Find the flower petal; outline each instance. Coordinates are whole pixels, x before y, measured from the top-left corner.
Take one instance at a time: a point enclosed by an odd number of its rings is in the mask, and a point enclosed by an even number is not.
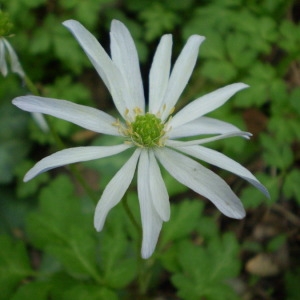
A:
[[[182,51],[177,59],[172,71],[169,81],[167,89],[161,108],[163,110],[162,117],[163,120],[166,119],[175,105],[186,85],[190,77],[195,66],[198,55],[199,47],[205,38],[202,36],[196,35],[192,35],[188,40]]]
[[[151,67],[150,71],[149,80],[149,112],[156,114],[159,110],[162,104],[168,84],[170,73],[171,60],[172,42],[172,35],[168,34],[162,37],[155,53]]]
[[[121,145],[111,146],[91,146],[71,148],[62,150],[44,158],[34,165],[35,166],[28,171],[24,178],[25,182],[31,179],[39,174],[54,168],[58,167],[72,163],[85,161],[97,159],[114,155],[124,151],[132,146],[122,144]]]
[[[156,155],[161,163],[174,178],[194,191],[202,195],[214,203],[215,206],[225,215],[229,217],[239,219],[245,217],[245,211],[239,199],[232,191],[225,181],[215,174],[192,159],[168,148],[156,149]]]
[[[134,108],[139,107],[144,113],[145,109],[145,103],[143,86],[139,63],[139,60],[136,48],[133,40],[127,28],[119,21],[113,19],[111,26],[111,31],[110,35],[111,39],[111,53],[112,59],[120,71],[122,75],[130,95],[130,101],[131,107],[128,107],[129,110],[133,110]]]
[[[149,151],[149,173],[148,175],[150,183],[150,191],[154,206],[161,219],[166,222],[170,219],[170,206],[168,193],[161,174],[160,169],[157,162],[155,157],[153,151]]]
[[[150,190],[149,166],[150,165],[149,160],[148,151],[142,151],[138,167],[138,194],[140,206],[141,216],[143,231],[143,235],[141,255],[145,259],[151,256],[155,248],[162,225],[162,220],[158,214],[153,204],[152,196]]]
[[[142,150],[137,149],[129,159],[115,175],[108,184],[105,188],[103,193],[97,205],[95,210],[94,221],[94,225],[97,231],[101,231],[104,225],[107,215],[112,208],[119,203],[129,186],[133,178],[135,171],[138,159]]]
[[[252,134],[248,132],[239,131],[235,132],[231,132],[223,134],[218,135],[213,137],[205,138],[195,140],[187,141],[186,141],[167,140],[165,145],[172,147],[177,147],[188,146],[204,144],[210,142],[226,138],[240,136],[244,138],[249,139],[250,136],[252,136]]]
[[[9,42],[5,39],[3,39],[4,42],[6,47],[8,50],[9,55],[11,64],[11,68],[13,72],[18,74],[22,79],[23,77],[24,79],[25,75],[23,68],[21,66],[18,58],[15,51],[14,50],[11,46]]]
[[[193,101],[182,109],[171,119],[170,124],[173,129],[177,127],[192,121],[212,111],[221,106],[231,97],[236,93],[245,88],[249,86],[243,83],[236,83],[224,87],[203,96]]]
[[[16,98],[12,101],[14,105],[26,111],[33,112],[48,114],[61,119],[71,122],[80,126],[87,129],[97,132],[111,135],[120,136],[117,127],[112,125],[115,121],[115,119],[109,115],[99,110],[90,107],[77,104],[64,100],[60,100],[56,99],[33,96],[23,96]]]
[[[69,20],[62,23],[67,27],[72,33],[79,43],[109,90],[112,96],[114,102],[120,114],[124,117],[127,108],[126,100],[130,99],[124,80],[119,70],[94,36],[83,26],[78,22],[74,20]]]
[[[233,125],[229,123],[212,118],[208,117],[201,117],[192,121],[170,130],[168,133],[168,137],[172,139],[177,138],[194,136],[198,135],[213,134],[220,134],[229,133],[237,131],[240,131],[240,129]]]
[[[246,180],[262,192],[265,196],[270,197],[268,192],[266,188],[259,182],[253,174],[241,165],[232,159],[217,151],[201,146],[189,146],[185,147],[178,147],[177,150],[201,160],[231,172],[241,177]]]

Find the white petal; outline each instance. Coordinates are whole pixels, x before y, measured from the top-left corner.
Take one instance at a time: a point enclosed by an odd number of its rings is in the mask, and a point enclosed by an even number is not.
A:
[[[83,26],[78,22],[74,20],[69,20],[62,23],[67,27],[72,33],[79,43],[104,82],[109,90],[111,94],[115,104],[120,114],[124,117],[125,112],[127,108],[126,101],[130,98],[125,83],[121,74],[119,70],[94,36]]]
[[[239,199],[232,191],[225,181],[215,174],[192,159],[165,147],[164,149],[157,149],[156,154],[161,163],[174,178],[183,184],[212,201],[217,208],[226,216],[239,219],[245,217],[245,211]]]
[[[190,122],[170,130],[168,133],[168,137],[172,139],[176,138],[194,136],[198,135],[211,134],[221,134],[235,132],[241,130],[233,125],[229,123],[208,117],[200,117]]]
[[[87,129],[97,132],[111,135],[120,136],[117,127],[112,125],[116,120],[109,115],[99,110],[90,107],[77,104],[64,100],[60,100],[56,99],[33,96],[24,96],[16,98],[12,101],[14,105],[26,111],[33,112],[48,114],[61,119],[71,122],[80,126]]]
[[[150,71],[149,80],[149,112],[156,114],[159,110],[162,104],[168,84],[170,73],[171,60],[172,42],[172,35],[168,34],[162,37],[155,53],[151,67]]]
[[[45,119],[44,115],[40,113],[32,112],[34,113],[31,113],[33,118],[39,127],[43,132],[49,132],[49,127],[47,121]]]
[[[221,106],[231,97],[237,92],[249,86],[242,83],[236,83],[224,87],[203,96],[193,101],[182,109],[172,118],[170,122],[170,126],[174,128],[192,121],[212,111]]]
[[[14,50],[11,46],[9,42],[5,39],[4,40],[5,45],[8,50],[11,64],[11,66],[13,72],[18,74],[20,77],[24,78],[25,74],[22,67],[21,66],[18,58]]]
[[[6,60],[5,50],[4,39],[2,38],[0,38],[0,70],[3,76],[6,76],[8,72]]]
[[[25,182],[31,179],[39,174],[54,168],[73,163],[80,162],[97,159],[114,155],[126,150],[131,147],[122,143],[121,145],[111,146],[91,146],[71,148],[62,150],[44,158],[34,165],[35,166],[28,171],[24,178]]]
[[[96,207],[94,218],[94,225],[97,231],[101,231],[104,225],[107,215],[112,208],[119,203],[129,186],[133,178],[135,171],[138,159],[140,155],[141,150],[137,149],[130,158],[115,175],[108,184],[105,189]]]
[[[130,101],[128,101],[131,106],[127,109],[133,109],[139,107],[144,113],[145,107],[145,103],[143,87],[142,79],[140,69],[138,56],[136,48],[133,40],[127,28],[119,21],[113,19],[111,26],[111,31],[110,35],[111,39],[111,53],[112,59],[119,69],[122,75],[130,95]]]
[[[178,100],[188,81],[189,80],[196,63],[197,58],[200,44],[204,41],[204,37],[196,35],[192,35],[188,40],[182,51],[177,59],[172,71],[164,100],[161,109],[165,107],[162,115],[162,119],[166,119]]]
[[[142,151],[138,167],[138,195],[139,199],[143,232],[142,250],[141,251],[142,257],[146,259],[151,256],[155,248],[162,225],[162,220],[154,207],[151,193],[150,189],[149,166],[149,158],[147,150]]]
[[[150,184],[150,191],[154,206],[157,212],[163,221],[167,222],[170,218],[170,206],[168,193],[161,174],[160,169],[157,162],[155,157],[153,151],[149,151],[149,175],[148,173]]]
[[[211,164],[231,172],[241,177],[249,182],[262,192],[265,196],[269,197],[269,194],[267,190],[256,178],[253,174],[241,165],[232,159],[217,151],[201,146],[189,146],[187,147],[180,147],[176,149],[180,151]]]
[[[172,147],[177,147],[188,146],[204,144],[210,142],[226,138],[240,136],[244,138],[249,139],[250,136],[252,136],[252,134],[248,132],[238,131],[236,132],[234,132],[222,134],[212,137],[194,140],[188,141],[184,141],[168,140],[166,141],[166,145]]]

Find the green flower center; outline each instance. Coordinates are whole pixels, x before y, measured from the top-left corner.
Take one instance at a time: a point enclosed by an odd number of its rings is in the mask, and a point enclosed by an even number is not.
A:
[[[144,147],[149,148],[151,147],[162,146],[163,144],[162,138],[165,134],[164,125],[161,120],[153,114],[149,113],[144,114],[146,115],[137,115],[134,122],[127,124],[128,128],[126,131],[126,135],[129,136],[131,141],[135,144],[140,147]]]

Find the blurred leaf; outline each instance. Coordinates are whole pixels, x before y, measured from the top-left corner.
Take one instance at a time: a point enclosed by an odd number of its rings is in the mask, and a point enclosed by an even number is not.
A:
[[[22,280],[31,275],[32,275],[33,271],[31,269],[28,255],[26,251],[25,245],[20,241],[14,241],[8,236],[4,235],[0,235],[0,292],[2,299],[7,299],[14,289],[20,284]]]
[[[163,229],[160,242],[160,246],[163,247],[168,243],[172,242],[176,240],[188,237],[192,232],[192,231],[196,229],[197,223],[201,217],[201,213],[203,209],[204,204],[197,199],[193,200],[194,201],[185,200],[180,203],[176,205],[171,205],[171,216],[170,221],[165,224]]]
[[[80,205],[79,199],[75,197],[72,184],[67,177],[61,175],[52,181],[50,185],[43,189],[40,195],[40,207],[38,211],[29,215],[27,223],[27,229],[30,237],[34,245],[57,258],[71,275],[75,276],[89,276],[97,280],[98,274],[96,268],[96,241],[92,224],[92,216],[83,215]]]
[[[238,107],[242,107],[261,106],[266,103],[269,97],[270,87],[270,82],[275,85],[277,81],[281,82],[281,80],[276,78],[275,70],[272,66],[265,64],[260,63],[256,63],[251,67],[249,76],[241,80],[250,86],[246,91],[242,91],[236,95],[235,99],[235,103]]]
[[[182,242],[178,254],[178,258],[182,271],[173,275],[171,279],[174,284],[178,289],[177,294],[183,299],[195,300],[204,298],[217,300],[218,299],[239,299],[233,290],[226,282],[231,278],[236,277],[239,273],[240,267],[240,263],[237,257],[239,249],[239,246],[234,235],[227,233],[220,238],[217,236],[212,237],[208,242],[206,246],[196,246],[189,242]]]
[[[140,13],[140,19],[144,21],[146,29],[145,34],[145,38],[147,41],[151,41],[156,38],[167,32],[172,31],[179,20],[177,15],[169,9],[165,8],[162,3],[153,3],[145,10]]]
[[[100,267],[104,275],[104,281],[111,287],[119,289],[119,288],[123,288],[131,282],[136,275],[137,269],[137,263],[135,255],[140,255],[134,252],[129,256],[124,254],[129,254],[132,248],[136,247],[135,241],[128,241],[127,232],[124,228],[126,228],[126,221],[129,221],[124,209],[121,205],[116,206],[110,213],[104,229],[99,236],[99,243],[101,246],[99,250]],[[125,201],[123,198],[121,201]]]
[[[285,278],[285,282],[286,288],[285,287],[286,294],[286,300],[297,300],[299,299],[300,289],[300,284],[299,286],[300,278],[300,269],[299,267],[295,269],[297,270],[292,271],[288,271],[285,275],[284,280]]]
[[[0,111],[0,125],[1,129],[0,134],[0,183],[9,183],[12,179],[14,174],[14,169],[21,161],[27,154],[29,150],[29,144],[26,137],[27,133],[27,124],[29,115],[16,108],[10,103],[2,103]]]
[[[300,32],[300,26],[298,23],[297,25],[290,20],[282,20],[282,21],[279,28],[280,36],[279,42],[278,42],[280,47],[289,53],[293,54],[294,53],[298,53],[299,56],[299,52]]]
[[[203,76],[211,80],[213,80],[221,84],[223,84],[231,80],[236,76],[237,72],[235,68],[230,62],[224,61],[210,60],[208,60],[202,64],[204,65],[202,66],[200,71]]]
[[[44,173],[40,174],[35,179],[28,182],[23,182],[23,179],[25,175],[33,165],[33,162],[31,162],[27,160],[24,160],[16,167],[14,172],[18,178],[19,182],[16,188],[16,193],[18,198],[23,198],[31,196],[35,194],[40,186],[49,180],[49,175],[48,173]]]
[[[300,87],[293,89],[293,91],[291,93],[290,98],[290,102],[293,109],[295,109],[299,116],[300,114]]]
[[[275,139],[270,136],[265,134],[261,134],[261,143],[264,149],[263,153],[263,157],[265,162],[267,165],[276,167],[282,170],[284,170],[288,168],[293,162],[293,153],[288,144],[278,144]]]
[[[287,237],[285,234],[281,234],[273,238],[269,241],[267,246],[267,250],[271,252],[275,252],[276,251],[286,243]]]
[[[248,37],[244,34],[240,33],[237,33],[233,34],[229,34],[225,42],[227,47],[228,54],[233,64],[234,65],[239,68],[245,68],[253,64],[257,54],[258,53],[250,48],[249,47],[249,37]]]
[[[290,198],[294,198],[296,202],[300,205],[300,183],[299,185],[300,172],[298,169],[294,169],[286,175],[285,180],[283,186],[283,190],[285,197]]]
[[[261,205],[266,205],[270,206],[271,204],[276,202],[278,200],[280,189],[280,180],[278,177],[274,176],[270,176],[266,174],[260,173],[262,174],[255,174],[255,175],[260,182],[266,187],[270,194],[270,199],[266,198],[261,192],[252,186],[248,186],[244,188],[243,189],[240,197],[245,208],[256,208],[260,206]]]
[[[82,284],[78,284],[78,285],[70,289],[65,291],[63,296],[60,300],[75,300],[73,299],[80,300],[106,300],[108,299],[113,300],[117,300],[119,299],[116,293],[111,290],[107,288],[95,285]]]
[[[45,300],[49,299],[48,296],[49,289],[50,287],[48,282],[44,282],[34,281],[35,282],[30,282],[25,284],[18,288],[17,292],[15,293],[13,297],[10,298],[10,300],[33,300],[31,299],[38,300]]]

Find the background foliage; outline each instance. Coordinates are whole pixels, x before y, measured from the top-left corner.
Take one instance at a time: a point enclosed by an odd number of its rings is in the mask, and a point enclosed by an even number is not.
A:
[[[25,173],[35,161],[58,149],[51,136],[39,128],[30,115],[13,107],[10,101],[16,96],[29,93],[24,83],[14,73],[0,79],[0,214],[0,298],[13,300],[34,299],[40,300],[51,299],[193,299],[298,299],[300,274],[299,256],[300,154],[300,2],[295,0],[259,1],[245,0],[127,1],[105,0],[18,0],[8,1],[0,0],[0,8],[9,13],[14,24],[13,35],[9,40],[16,50],[26,73],[32,79],[43,96],[64,99],[110,111],[114,110],[107,91],[73,37],[61,24],[65,19],[78,19],[100,40],[107,50],[110,21],[114,18],[123,21],[129,28],[137,44],[145,83],[155,48],[162,34],[170,32],[174,35],[173,58],[177,56],[189,35],[198,34],[206,36],[206,42],[201,46],[198,64],[188,87],[178,104],[183,105],[200,95],[232,82],[246,82],[252,87],[239,93],[223,107],[214,112],[213,116],[232,123],[255,134],[250,142],[234,138],[216,143],[212,146],[242,163],[262,181],[270,191],[271,200],[266,200],[261,194],[238,178],[218,170],[241,198],[249,214],[244,221],[233,221],[222,216],[207,202],[178,184],[166,174],[166,179],[172,202],[172,218],[163,228],[157,249],[153,257],[146,261],[136,259],[139,255],[136,243],[136,233],[121,204],[112,211],[102,233],[96,233],[92,225],[95,203],[87,197],[68,170],[62,168],[39,176],[26,184],[21,181]],[[125,156],[79,165],[80,170],[98,197],[108,181],[124,161]],[[68,146],[88,144],[110,144],[112,139],[96,136],[62,120],[49,118],[55,130]],[[136,193],[134,186],[127,197],[127,202],[139,219]]]

